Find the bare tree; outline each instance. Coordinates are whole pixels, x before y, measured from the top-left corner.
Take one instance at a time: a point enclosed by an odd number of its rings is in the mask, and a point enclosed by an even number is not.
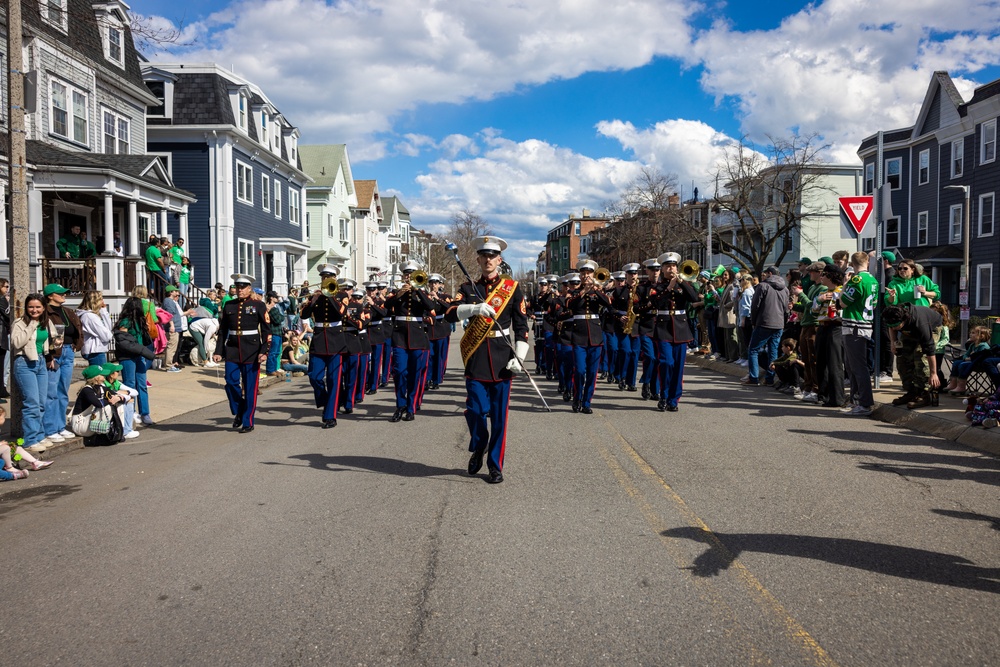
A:
[[[820,212],[823,199],[822,192],[832,190],[823,184],[825,175],[820,154],[829,147],[820,144],[816,134],[783,138],[768,137],[770,144],[759,148],[745,137],[728,147],[716,170],[717,183],[723,184],[724,190],[713,204],[719,208],[718,225],[713,228],[713,248],[760,274],[768,263],[779,264],[792,249],[795,236],[802,238],[801,219]]]
[[[473,243],[476,237],[493,234],[492,228],[486,220],[476,213],[467,209],[463,210],[451,216],[447,240],[458,245],[458,254],[462,262],[470,272],[474,272],[476,252]]]
[[[194,40],[182,40],[184,24],[183,20],[177,25],[160,23],[152,17],[132,13],[129,15],[130,21],[130,29],[137,51],[144,54],[155,53],[158,49],[168,46],[190,46],[194,44]]]
[[[690,240],[692,232],[682,224],[681,211],[676,194],[678,190],[677,176],[673,174],[664,174],[651,167],[644,167],[638,177],[628,184],[617,201],[604,204],[613,222],[593,236],[594,240],[591,257],[601,265],[615,270],[625,263],[642,261]]]

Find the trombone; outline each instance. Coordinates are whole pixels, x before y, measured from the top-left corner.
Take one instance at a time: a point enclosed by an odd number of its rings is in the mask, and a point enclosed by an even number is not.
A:
[[[685,260],[678,268],[678,277],[682,280],[690,282],[697,280],[700,270],[700,265],[694,260]]]
[[[424,288],[428,284],[429,276],[425,271],[419,270],[413,272],[410,276],[409,282],[412,287],[420,289]]]
[[[611,275],[609,269],[602,267],[598,267],[594,272],[593,277],[595,281],[602,284],[608,281]]]
[[[319,285],[321,291],[325,296],[332,297],[336,295],[340,290],[339,284],[336,278],[331,276],[322,280],[320,283],[310,283],[307,287],[312,288]]]

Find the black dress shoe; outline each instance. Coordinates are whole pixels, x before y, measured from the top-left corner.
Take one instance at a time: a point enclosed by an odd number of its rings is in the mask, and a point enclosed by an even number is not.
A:
[[[619,381],[618,383],[618,387],[619,391],[624,391],[626,386],[624,381]]]
[[[496,470],[491,470],[487,479],[488,483],[493,484],[498,484],[503,482],[504,480],[503,476],[501,472]]]
[[[649,389],[647,384],[643,384],[642,386],[641,395],[643,400],[648,399],[650,394]]]
[[[337,426],[337,419],[330,419],[332,420],[327,420],[323,422],[322,427],[324,429],[328,429],[333,428]]]
[[[343,407],[342,410],[345,414],[352,414],[353,412],[353,408]]]
[[[628,385],[627,387],[627,391],[630,392],[636,392],[637,390],[636,386],[634,385]]]
[[[372,395],[376,394],[376,389],[369,389],[364,392],[368,395]]]
[[[400,421],[404,412],[404,408],[397,408],[390,419],[390,423],[391,422],[395,423]]]
[[[599,379],[603,380],[608,378],[608,374],[606,372],[602,372],[599,376]]]
[[[242,427],[239,431],[239,433],[248,433],[253,431],[254,430],[254,426],[250,425],[251,426],[246,426]]]
[[[486,448],[482,448],[481,450],[477,450],[472,453],[468,465],[468,473],[471,475],[478,473],[482,466],[485,453],[486,453]]]
[[[666,407],[666,401],[664,400],[659,400],[657,404],[657,409],[662,412],[665,411]]]
[[[546,375],[546,380],[550,381],[553,380],[553,375],[551,372],[547,372]]]
[[[567,390],[563,393],[563,400],[567,402],[568,402],[572,400],[572,396],[571,391]]]
[[[575,414],[576,413],[580,412],[581,408],[581,403],[576,401],[574,401],[572,406],[572,410]]]
[[[584,414],[592,414],[593,412],[592,408],[588,407],[582,407],[580,411]]]
[[[408,411],[404,413],[402,417],[402,421],[413,421],[415,417],[414,418],[414,413],[408,412]]]
[[[678,412],[679,409],[677,405],[668,405],[666,408],[667,411],[674,412]]]
[[[566,389],[565,385],[560,384],[557,389],[557,390],[559,393],[563,393],[567,390]]]
[[[235,417],[232,426],[232,428],[241,428],[242,424],[242,418],[240,417]]]

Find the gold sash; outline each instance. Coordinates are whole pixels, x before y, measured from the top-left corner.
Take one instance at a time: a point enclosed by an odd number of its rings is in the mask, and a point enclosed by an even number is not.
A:
[[[467,364],[472,355],[489,335],[494,323],[494,319],[474,315],[470,320],[461,340],[460,348],[463,364]],[[518,282],[511,278],[500,279],[498,284],[487,296],[486,301],[495,311],[498,317],[511,300]]]

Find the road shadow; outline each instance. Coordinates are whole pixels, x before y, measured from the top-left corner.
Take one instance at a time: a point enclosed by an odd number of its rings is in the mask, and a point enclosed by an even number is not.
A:
[[[811,559],[886,575],[954,587],[1000,594],[1000,568],[979,567],[962,557],[920,549],[851,539],[768,533],[710,533],[697,527],[681,527],[663,531],[661,535],[672,538],[687,539],[708,544],[708,549],[696,558],[690,569],[695,576],[704,577],[716,576],[728,568],[743,552],[757,552]]]
[[[364,471],[410,478],[445,477],[456,477],[469,478],[466,470],[461,468],[443,468],[422,463],[381,457],[349,455],[332,456],[314,453],[289,456],[288,459],[304,461],[313,469],[332,472]],[[279,462],[261,462],[265,465],[292,465]]]
[[[30,506],[52,501],[76,492],[81,489],[81,485],[59,484],[20,488],[0,495],[0,519],[15,510],[23,510]]]
[[[965,456],[918,452],[890,451],[874,451],[859,449],[852,450],[833,450],[834,453],[867,457],[886,460],[895,463],[859,462],[858,467],[864,470],[895,473],[907,477],[917,477],[929,479],[969,481],[996,486],[1000,486],[1000,459],[972,456]]]
[[[1000,531],[1000,517],[994,517],[973,512],[960,511],[941,509],[931,509],[933,513],[952,518],[956,518],[965,520],[980,521],[986,522],[995,530]]]

